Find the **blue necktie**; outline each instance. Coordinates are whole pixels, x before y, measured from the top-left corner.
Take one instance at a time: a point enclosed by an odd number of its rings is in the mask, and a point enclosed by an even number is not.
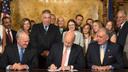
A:
[[[24,51],[24,48],[20,48],[20,62],[22,63]]]

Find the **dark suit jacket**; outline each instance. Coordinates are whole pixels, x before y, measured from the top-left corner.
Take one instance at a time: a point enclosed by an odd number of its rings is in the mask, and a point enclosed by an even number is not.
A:
[[[84,69],[85,66],[84,55],[81,47],[75,44],[73,44],[71,48],[71,52],[69,56],[69,60],[68,65],[73,65],[75,69]],[[63,49],[63,45],[64,44],[61,43],[53,45],[51,49],[47,60],[48,64],[49,67],[51,64],[55,64],[58,68],[61,66],[62,57]]]
[[[63,38],[63,34],[66,30],[64,27],[62,33],[60,32],[61,35],[61,43]],[[60,30],[59,31],[60,31]]]
[[[127,20],[121,29],[120,29],[118,33],[120,34],[117,36],[117,42],[121,47],[122,52],[123,51],[126,39],[128,32],[128,22]]]
[[[39,53],[44,51],[45,50],[49,50],[54,43],[61,42],[61,36],[59,30],[59,28],[51,24],[50,23],[49,28],[47,32],[44,30],[44,27],[42,23],[38,24],[35,24],[32,29],[31,31],[30,38],[30,43],[32,47],[38,49],[38,51]]]
[[[4,69],[9,65],[13,65],[15,63],[20,63],[20,59],[17,45],[12,45],[14,46],[10,46],[6,47],[6,48],[3,54],[2,55],[0,62],[1,68],[5,68]],[[23,56],[23,60],[22,64],[27,64],[31,70],[31,68],[36,68],[38,66],[38,62],[36,50],[30,48],[26,48]]]
[[[8,37],[7,34],[6,32],[6,45],[9,46],[16,43],[16,34],[17,32],[11,29],[12,34],[13,38],[13,43],[10,42]]]
[[[111,65],[115,68],[113,69],[117,69],[122,68],[123,64],[121,53],[119,49],[119,46],[115,44],[109,43],[108,41],[107,46],[104,58],[103,63],[104,64],[101,64],[100,59],[100,44],[99,46],[97,42],[93,42],[89,44],[87,55],[87,63],[89,68],[91,68],[93,64],[94,65],[103,66],[107,65]]]

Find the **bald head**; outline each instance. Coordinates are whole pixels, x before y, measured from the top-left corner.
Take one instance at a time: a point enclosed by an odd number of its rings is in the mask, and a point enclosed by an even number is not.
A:
[[[70,31],[66,32],[66,33],[64,37],[64,45],[67,47],[71,47],[74,41],[75,37],[74,31]]]

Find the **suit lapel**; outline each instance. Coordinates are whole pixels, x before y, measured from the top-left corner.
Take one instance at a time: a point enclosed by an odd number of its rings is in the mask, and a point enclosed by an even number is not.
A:
[[[107,45],[104,58],[103,64],[106,65],[108,62],[109,64],[109,60],[108,57],[110,53],[110,46],[108,42]]]
[[[42,32],[40,33],[45,32],[44,26],[41,22],[40,26],[40,30],[42,31],[39,32]]]
[[[126,21],[121,29],[121,30],[127,28],[128,26],[128,22]]]
[[[20,61],[20,59],[19,55],[18,46],[16,44],[14,47],[16,57],[15,57],[17,62],[19,63]]]
[[[49,31],[53,29],[51,29],[51,24],[50,24],[48,29],[47,32],[51,32]]]
[[[58,51],[59,58],[58,56],[59,60],[59,63],[61,67],[61,63],[63,54],[63,46],[65,45],[61,44],[60,49],[60,51]]]
[[[14,33],[12,29],[11,28],[12,38],[12,43],[14,43]]]
[[[72,45],[71,50],[69,57],[68,65],[72,64],[70,63],[74,61],[71,59],[75,59],[73,57],[75,53],[74,52],[74,47],[75,49],[74,45]]]
[[[126,21],[121,29],[119,29],[119,35],[123,35],[122,34],[124,31],[128,26],[128,22]],[[122,33],[122,31],[123,31],[123,32]]]
[[[96,54],[97,58],[96,56],[98,64],[101,64],[100,57],[100,47],[97,43],[97,46],[95,48],[97,53]]]
[[[107,45],[104,58],[103,63],[104,64],[106,64],[108,60],[107,61],[108,51],[108,47],[109,49],[108,45]]]

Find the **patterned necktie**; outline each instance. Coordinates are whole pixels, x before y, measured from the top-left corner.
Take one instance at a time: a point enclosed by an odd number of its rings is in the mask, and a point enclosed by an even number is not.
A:
[[[104,46],[101,46],[100,49],[100,56],[101,64],[103,64],[104,56],[105,52],[104,51]]]
[[[61,68],[64,69],[64,65],[66,61],[67,55],[67,48],[65,48],[65,50],[63,54],[61,65]]]
[[[20,48],[20,62],[22,63],[23,60],[24,48]]]
[[[48,28],[48,26],[44,26],[45,31],[47,32]]]

